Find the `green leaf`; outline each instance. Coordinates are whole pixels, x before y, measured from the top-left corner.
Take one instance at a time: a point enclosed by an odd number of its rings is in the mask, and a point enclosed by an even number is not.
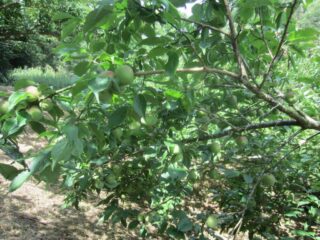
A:
[[[69,19],[66,23],[64,23],[62,28],[61,35],[62,39],[66,38],[68,36],[74,31],[75,31],[75,30],[79,24],[79,19],[71,18],[73,19]]]
[[[21,102],[27,100],[29,97],[31,95],[25,92],[15,92],[9,97],[8,102],[9,102],[8,111],[10,111],[15,107]]]
[[[137,114],[141,117],[145,117],[146,109],[147,105],[146,100],[144,96],[145,95],[139,94],[135,96],[134,101],[134,109]]]
[[[27,170],[25,171],[24,171],[19,174],[14,178],[9,187],[9,192],[12,192],[16,190],[22,186],[24,182],[28,180],[31,177],[32,173]]]
[[[85,74],[88,70],[90,67],[90,62],[86,61],[84,61],[79,63],[74,67],[74,69],[73,70],[76,75],[81,76]]]
[[[34,174],[39,171],[42,171],[44,168],[49,159],[50,154],[49,150],[46,150],[39,153],[39,154],[25,161],[30,162],[31,162],[30,167],[29,165],[29,170],[31,174]]]
[[[297,31],[291,32],[288,36],[288,41],[293,42],[303,42],[314,41],[318,39],[319,35],[319,31],[315,30],[317,29],[310,28],[306,28]]]
[[[92,93],[97,94],[102,91],[110,88],[112,84],[112,80],[109,78],[101,78],[99,77],[94,79],[89,82],[89,88],[94,92]]]
[[[70,19],[68,18],[73,18],[73,16],[68,13],[64,12],[58,12],[54,14],[52,18],[53,21],[61,20]]]
[[[31,79],[21,78],[23,79],[19,79],[14,82],[14,87],[15,91],[19,90],[20,89],[25,88],[29,86],[34,86],[35,84],[35,82]]]
[[[158,47],[153,48],[151,51],[150,50],[148,54],[149,58],[153,58],[160,57],[163,55],[165,55],[168,51],[169,50],[163,47],[160,46]]]
[[[54,168],[59,161],[64,160],[66,161],[70,159],[72,152],[72,145],[66,140],[68,139],[63,139],[56,143],[52,149],[52,161],[53,159],[52,165],[52,169],[54,169]]]
[[[40,134],[46,131],[46,129],[41,123],[32,121],[29,123],[31,128],[32,128],[32,130],[39,134]]]
[[[52,168],[48,165],[40,174],[40,179],[48,183],[57,183],[58,180],[60,176],[61,171],[61,167],[60,166],[56,166],[52,171]]]
[[[3,125],[1,130],[4,136],[7,137],[16,133],[22,128],[26,125],[27,121],[28,121],[26,116],[24,116],[17,112],[15,118],[11,118],[5,121]]]
[[[103,5],[105,6],[101,6],[89,13],[86,18],[83,29],[84,29],[84,32],[88,32],[102,25],[102,24],[106,24],[110,23],[113,18],[114,18],[113,11],[112,7],[107,5]]]
[[[180,99],[183,95],[184,94],[180,92],[173,89],[168,89],[165,91],[165,95],[168,97],[170,97],[176,99]]]
[[[92,41],[90,45],[90,48],[92,52],[97,52],[104,49],[106,45],[106,42],[103,40],[99,40],[95,41]]]
[[[137,220],[133,220],[135,221],[130,222],[128,226],[128,229],[131,230],[135,229],[139,224],[139,221]]]
[[[65,126],[62,129],[62,131],[66,136],[69,142],[73,142],[77,140],[78,138],[78,127],[74,125],[69,124]]]
[[[0,174],[5,178],[9,180],[13,180],[21,171],[10,165],[5,164],[1,163],[0,164]]]
[[[121,107],[116,110],[109,116],[108,121],[108,127],[111,129],[115,128],[122,124],[124,121],[127,115],[128,108],[125,106],[123,107]]]
[[[172,51],[168,53],[168,61],[166,65],[165,66],[165,70],[166,70],[168,74],[173,75],[174,75],[179,64],[179,56],[176,52]]]

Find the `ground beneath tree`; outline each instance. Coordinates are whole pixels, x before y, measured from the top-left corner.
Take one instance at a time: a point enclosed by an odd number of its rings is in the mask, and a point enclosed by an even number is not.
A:
[[[95,202],[88,202],[80,204],[80,211],[73,209],[62,209],[64,197],[62,193],[61,195],[56,188],[47,186],[43,183],[39,184],[34,181],[28,181],[19,189],[15,192],[9,194],[7,190],[10,183],[0,176],[0,240],[28,240],[81,239],[132,239],[131,236],[119,227],[97,224],[99,214],[102,210],[95,206]],[[23,142],[20,146],[20,151],[25,152],[39,146],[39,140],[30,134],[24,137]],[[13,162],[4,153],[0,151],[0,162],[5,163]],[[33,145],[37,142],[37,146]]]

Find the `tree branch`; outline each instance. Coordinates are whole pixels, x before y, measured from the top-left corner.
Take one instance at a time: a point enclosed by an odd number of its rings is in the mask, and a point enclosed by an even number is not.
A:
[[[294,11],[295,8],[298,2],[297,0],[294,0],[292,4],[288,18],[286,23],[284,29],[281,39],[277,48],[276,52],[269,65],[267,72],[264,76],[264,78],[262,82],[259,87],[260,88],[262,88],[270,73],[274,65],[280,58],[280,56],[279,56],[283,43],[284,45],[285,40],[288,30],[289,25],[291,21]]]
[[[239,133],[251,130],[255,130],[259,129],[275,127],[294,126],[301,126],[299,122],[295,120],[277,120],[279,121],[274,121],[248,125],[244,127],[239,128],[235,128],[226,130],[212,134],[204,136],[192,138],[189,138],[182,141],[184,143],[191,143],[199,141],[206,141],[211,139],[215,139],[227,136],[235,133]]]
[[[192,20],[185,18],[180,18],[181,20],[189,23],[193,23],[193,24],[201,26],[203,28],[207,28],[213,31],[215,31],[225,35],[228,37],[230,37],[230,34],[226,32],[221,29],[217,28],[207,24]]]
[[[176,72],[181,73],[214,73],[228,76],[233,78],[238,79],[240,76],[236,73],[221,69],[205,67],[196,67],[194,68],[189,68],[177,69]],[[167,72],[164,70],[154,70],[150,71],[143,71],[135,72],[135,76],[141,77],[142,76],[157,75],[164,74]]]
[[[243,63],[238,45],[237,40],[237,35],[235,29],[234,23],[233,21],[230,7],[229,2],[228,0],[224,0],[225,8],[226,8],[226,12],[229,24],[230,31],[232,44],[233,50],[239,67],[241,75],[241,77],[247,77],[248,75],[245,67]]]

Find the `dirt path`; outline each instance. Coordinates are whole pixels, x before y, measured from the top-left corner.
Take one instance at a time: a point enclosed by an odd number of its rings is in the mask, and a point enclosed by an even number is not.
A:
[[[63,209],[62,207],[64,196],[60,194],[53,188],[49,188],[42,184],[38,184],[33,181],[29,181],[14,193],[8,194],[7,190],[10,182],[0,176],[0,240],[33,240],[74,239],[130,239],[130,236],[124,234],[124,230],[105,225],[97,225],[98,216],[101,210],[97,208],[91,203],[82,203],[80,206],[81,210],[69,209]],[[28,144],[29,141],[33,143],[38,142],[32,136],[24,138],[24,143],[19,148],[24,152],[28,151],[33,148],[32,144]],[[0,151],[0,162],[10,163],[10,159]]]

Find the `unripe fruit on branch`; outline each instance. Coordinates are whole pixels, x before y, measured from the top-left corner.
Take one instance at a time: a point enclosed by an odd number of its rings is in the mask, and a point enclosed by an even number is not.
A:
[[[221,149],[221,146],[219,142],[215,142],[211,143],[210,147],[210,151],[215,154],[216,154],[220,153]]]
[[[141,119],[141,123],[146,125],[150,127],[156,125],[158,121],[158,120],[157,116],[153,115],[147,115],[146,117]]]
[[[28,86],[25,90],[26,94],[27,92],[29,96],[28,99],[28,101],[31,102],[37,101],[40,96],[40,93],[37,87],[33,86]]]
[[[236,141],[236,143],[240,146],[244,146],[248,144],[248,140],[246,136],[239,136],[235,139]]]
[[[120,140],[123,135],[123,132],[121,128],[117,128],[113,130],[112,133],[117,140]]]
[[[117,180],[116,176],[113,174],[109,174],[106,178],[107,183],[110,185],[116,185],[118,183]]]
[[[227,95],[225,100],[226,102],[229,107],[236,108],[237,106],[237,97],[234,95],[230,94],[228,95]]]
[[[119,81],[119,85],[128,85],[132,83],[134,79],[134,73],[131,67],[127,65],[122,65],[117,68],[115,72],[115,76],[118,80]]]
[[[32,107],[27,110],[27,112],[30,116],[32,121],[40,121],[43,117],[42,111],[37,107],[35,106]]]
[[[0,114],[6,114],[7,113],[9,108],[9,104],[8,101],[5,101],[1,103],[0,106]]]
[[[215,215],[209,215],[209,216],[206,221],[206,226],[210,228],[216,228],[218,224],[218,220]]]
[[[290,103],[294,103],[295,101],[295,94],[292,90],[288,90],[285,94],[285,96],[284,96],[286,101]]]
[[[275,179],[274,175],[270,174],[268,174],[264,175],[261,179],[261,184],[265,186],[269,187],[273,186],[276,182],[276,177]]]
[[[182,153],[182,150],[180,145],[179,144],[175,144],[173,147],[173,152],[172,150],[173,154],[177,155]]]
[[[45,111],[50,111],[53,107],[54,106],[52,101],[50,99],[46,99],[42,101],[41,100],[40,105],[39,103],[41,109]]]

